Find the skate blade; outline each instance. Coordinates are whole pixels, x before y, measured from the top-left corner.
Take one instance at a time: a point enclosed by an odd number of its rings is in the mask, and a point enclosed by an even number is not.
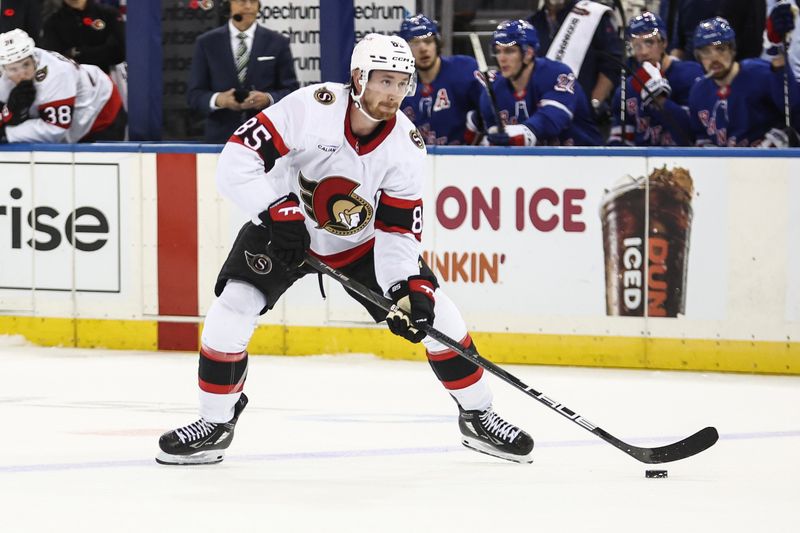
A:
[[[521,464],[529,464],[533,462],[532,453],[522,456],[499,451],[479,440],[468,437],[462,437],[462,443],[465,447],[484,454]]]
[[[216,464],[222,462],[224,458],[224,450],[210,450],[188,455],[174,455],[163,452],[159,452],[155,459],[157,463],[164,465],[195,465]]]

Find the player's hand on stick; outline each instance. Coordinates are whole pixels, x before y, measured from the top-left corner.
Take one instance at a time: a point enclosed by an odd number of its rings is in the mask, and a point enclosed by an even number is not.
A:
[[[418,328],[422,325],[432,326],[434,320],[435,290],[435,280],[427,276],[418,275],[409,277],[407,281],[401,281],[393,285],[389,290],[389,295],[396,305],[397,309],[389,312],[386,319],[389,328],[391,332],[414,343],[419,342],[427,335]]]
[[[18,125],[30,118],[30,108],[35,100],[36,96],[36,89],[32,80],[22,80],[10,92],[7,104],[2,109],[2,119],[5,124],[10,125]]]
[[[671,94],[671,87],[667,79],[662,76],[659,65],[654,65],[648,62],[643,62],[633,78],[632,84],[635,90],[639,91],[642,102],[645,107],[649,106],[660,97],[669,97]]]
[[[262,212],[259,216],[263,226],[270,230],[270,239],[267,246],[267,250],[272,256],[289,267],[297,267],[302,263],[306,252],[310,246],[310,236],[304,222],[305,218],[299,205],[298,199],[295,194],[291,193],[273,202],[267,211]]]
[[[774,7],[770,13],[768,18],[766,27],[767,31],[767,36],[770,42],[775,43],[783,43],[784,37],[792,31],[795,27],[795,14],[790,1],[781,2]]]
[[[536,136],[530,128],[523,124],[515,124],[511,125],[506,125],[504,133],[498,133],[495,127],[490,128],[487,138],[490,145],[497,146],[535,146],[537,142]]]

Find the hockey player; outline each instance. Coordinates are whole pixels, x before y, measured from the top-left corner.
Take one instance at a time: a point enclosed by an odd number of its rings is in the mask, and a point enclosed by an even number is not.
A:
[[[492,40],[500,71],[493,84],[499,118],[505,125],[505,132],[498,133],[490,100],[485,93],[481,99],[481,114],[489,127],[487,137],[489,144],[519,146],[556,145],[598,146],[604,143],[593,120],[588,101],[570,68],[559,62],[536,56],[538,38],[536,30],[525,20],[507,20],[498,25]]]
[[[694,144],[690,132],[688,106],[689,93],[695,82],[703,77],[702,67],[694,61],[682,61],[667,54],[668,41],[665,25],[660,17],[650,12],[646,12],[631,19],[626,29],[626,38],[639,66],[634,76],[628,76],[626,83],[626,99],[624,111],[624,131],[621,123],[620,108],[621,90],[616,90],[612,107],[612,126],[609,145],[664,146],[686,146]]]
[[[418,82],[416,92],[404,99],[401,108],[419,130],[426,144],[432,145],[459,144],[472,144],[475,139],[466,128],[467,112],[479,110],[482,89],[476,59],[462,55],[442,56],[438,23],[419,13],[402,21],[399,36],[408,42],[414,55]]]
[[[778,67],[760,59],[747,59],[740,62],[735,61],[735,33],[725,19],[717,17],[700,22],[696,30],[693,42],[696,56],[706,72],[705,78],[697,82],[691,90],[689,100],[691,126],[698,145],[779,147],[788,145],[791,139],[785,128],[784,95],[784,76],[788,76],[787,88],[792,126],[796,126],[800,118],[800,90],[790,69],[783,66]]]
[[[298,279],[311,272],[303,260],[307,252],[395,301],[402,310],[387,314],[358,296],[353,296],[377,322],[386,320],[390,330],[412,342],[424,342],[432,369],[458,405],[462,444],[478,451],[517,462],[530,462],[533,442],[528,434],[500,417],[491,408],[492,395],[482,369],[422,333],[417,327],[428,323],[467,346],[473,343],[453,302],[441,290],[430,268],[419,258],[423,218],[421,199],[425,176],[425,146],[419,132],[399,110],[402,98],[414,92],[415,60],[407,43],[398,36],[368,34],[352,50],[350,85],[331,83],[311,85],[292,93],[238,127],[225,146],[218,162],[217,181],[220,191],[253,219],[242,227],[215,285],[216,299],[208,311],[202,335],[199,368],[200,420],[160,436],[159,464],[196,464],[220,462],[232,439],[234,428],[248,400],[242,391],[247,373],[247,346],[259,315],[274,307],[282,294]]]
[[[80,65],[57,53],[36,48],[33,40],[22,30],[16,29],[0,35],[0,98],[2,113],[0,121],[0,142],[69,143],[124,139],[127,118],[119,93],[108,75],[94,65]]]

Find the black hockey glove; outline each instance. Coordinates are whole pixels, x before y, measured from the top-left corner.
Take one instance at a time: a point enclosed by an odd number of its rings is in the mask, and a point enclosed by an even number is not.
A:
[[[30,107],[32,106],[36,96],[36,89],[32,80],[23,80],[16,85],[11,91],[9,95],[7,104],[3,110],[3,120],[8,125],[17,125],[29,119],[30,117]]]
[[[305,225],[304,219],[296,194],[290,193],[271,204],[268,210],[261,213],[259,217],[263,226],[270,230],[270,239],[267,246],[268,253],[289,267],[295,267],[300,265],[304,258],[306,250],[310,247],[310,237]]]
[[[425,325],[432,326],[434,319],[434,305],[435,279],[427,276],[418,275],[409,277],[407,281],[401,281],[393,285],[389,290],[389,295],[399,309],[389,312],[386,319],[388,326],[392,333],[405,338],[413,343],[418,343],[427,335],[416,326]]]

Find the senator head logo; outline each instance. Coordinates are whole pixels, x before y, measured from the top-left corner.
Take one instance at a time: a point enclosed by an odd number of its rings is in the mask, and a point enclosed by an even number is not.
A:
[[[354,192],[359,186],[357,182],[341,176],[332,176],[324,178],[318,182],[306,178],[301,172],[298,178],[301,190],[301,197],[306,213],[313,221],[317,223],[317,227],[339,236],[347,236],[352,235],[364,229],[372,218],[373,214],[373,207],[366,201]]]

